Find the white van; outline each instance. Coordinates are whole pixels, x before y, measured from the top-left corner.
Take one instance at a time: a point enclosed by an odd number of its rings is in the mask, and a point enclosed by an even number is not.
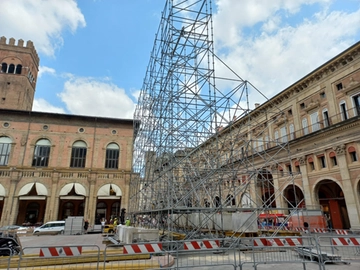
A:
[[[34,229],[34,233],[35,235],[48,234],[63,234],[64,232],[65,225],[65,221],[50,221],[52,222],[48,222],[43,225],[39,227]]]

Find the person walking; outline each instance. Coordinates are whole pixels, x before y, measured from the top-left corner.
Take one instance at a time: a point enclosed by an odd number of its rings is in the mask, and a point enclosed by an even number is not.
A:
[[[114,218],[113,225],[113,230],[116,234],[118,223],[118,219],[116,218]]]
[[[89,224],[88,220],[85,220],[84,225],[84,233],[88,233],[87,232],[89,226]]]
[[[106,221],[106,219],[104,218],[101,219],[101,224],[102,232],[103,232],[105,227]]]

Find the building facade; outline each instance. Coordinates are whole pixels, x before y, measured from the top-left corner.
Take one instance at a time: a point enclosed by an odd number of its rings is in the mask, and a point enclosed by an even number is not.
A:
[[[273,213],[288,214],[292,211],[321,210],[327,217],[330,228],[360,230],[360,162],[359,158],[360,144],[360,41],[264,103],[256,104],[255,108],[238,118],[234,118],[228,126],[222,126],[207,140],[196,147],[161,155],[149,151],[145,156],[145,180],[135,187],[134,196],[140,203],[133,208],[141,215],[147,214],[159,219],[163,218],[163,213],[176,213],[169,222],[173,228],[189,228],[190,222],[194,231],[203,227],[215,229],[208,221],[213,220],[217,213],[235,212],[253,212],[255,217],[264,212]],[[205,220],[195,224],[188,214],[192,211],[197,218],[207,213]],[[137,189],[141,190],[137,198],[135,193]],[[171,187],[167,184],[170,178],[172,182]]]
[[[10,39],[8,44],[3,36],[0,40],[0,61],[1,65],[0,82],[0,207],[0,225],[19,224],[36,225],[52,220],[62,220],[69,216],[83,216],[92,224],[100,224],[100,219],[104,218],[109,221],[112,216],[123,216],[127,205],[127,197],[131,171],[133,132],[133,120],[83,116],[36,112],[31,111],[35,90],[39,60],[32,42],[28,41],[26,47],[21,39],[15,45],[15,39]]]
[[[234,203],[247,207],[258,198],[262,198],[263,202],[271,202],[266,207],[276,209],[287,209],[295,205],[300,208],[319,208],[328,216],[332,227],[338,229],[360,229],[360,162],[359,158],[360,144],[360,41],[310,73],[263,104],[256,104],[255,109],[251,111],[250,116],[238,119],[231,129],[225,127],[220,131],[224,137],[232,132],[236,132],[236,126],[251,118],[256,125],[244,130],[237,138],[243,138],[224,146],[223,156],[227,155],[230,148],[233,154],[233,162],[240,162],[243,158],[252,159],[258,171],[264,171],[269,185],[250,189],[234,198]],[[282,145],[288,145],[291,158],[290,162],[286,157],[278,156],[277,165],[264,164],[261,156],[266,155],[272,156]],[[216,198],[225,201],[231,195],[231,185],[244,185],[248,176],[239,174],[235,180],[224,181],[222,198]],[[250,143],[251,147],[247,147],[246,143]],[[293,181],[288,182],[290,176]],[[259,197],[255,192],[261,193]]]

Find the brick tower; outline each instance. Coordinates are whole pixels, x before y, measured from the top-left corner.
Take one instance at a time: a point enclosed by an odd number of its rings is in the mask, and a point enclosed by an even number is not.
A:
[[[15,46],[15,38],[10,38],[8,44],[5,37],[0,37],[0,109],[10,109],[31,111],[33,103],[38,72],[39,62],[39,58],[32,41],[28,41],[24,47],[24,41],[20,39]]]

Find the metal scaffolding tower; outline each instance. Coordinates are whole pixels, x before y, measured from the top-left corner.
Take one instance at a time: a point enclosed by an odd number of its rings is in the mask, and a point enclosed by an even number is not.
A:
[[[259,215],[275,209],[286,211],[297,208],[302,200],[288,201],[282,194],[285,187],[294,180],[293,173],[289,173],[283,182],[273,181],[278,176],[269,172],[269,168],[278,168],[279,161],[290,160],[287,140],[275,139],[260,140],[257,135],[261,135],[273,121],[281,121],[282,113],[274,104],[273,111],[259,112],[264,116],[254,115],[254,110],[250,108],[250,93],[258,90],[235,73],[214,53],[211,0],[183,1],[167,0],[164,9],[135,113],[133,168],[134,174],[130,183],[129,212],[136,222],[143,222],[147,226],[156,227],[168,232],[181,232],[185,239],[196,238],[200,235],[223,236],[229,226],[228,215],[232,213],[247,213],[247,219],[240,227],[232,228],[230,236],[244,233],[256,223]],[[286,205],[285,209],[278,206]]]

